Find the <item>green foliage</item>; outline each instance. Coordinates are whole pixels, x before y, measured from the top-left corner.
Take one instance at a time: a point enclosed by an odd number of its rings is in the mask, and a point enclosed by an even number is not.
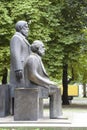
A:
[[[57,79],[61,79],[62,75],[62,65],[67,63],[69,64],[69,68],[70,70],[71,62],[76,72],[76,66],[75,68],[74,64],[78,64],[78,59],[81,48],[83,45],[84,41],[87,41],[86,39],[87,39],[86,31],[87,30],[83,31],[84,25],[86,28],[86,19],[87,15],[86,10],[87,4],[86,0],[77,1],[73,0],[54,0],[56,1],[50,0],[43,0],[45,1],[39,0],[23,0],[25,1],[19,0],[10,0],[6,1],[2,0],[0,2],[0,12],[1,16],[0,17],[0,28],[1,26],[0,33],[0,74],[2,69],[3,71],[3,65],[9,67],[10,61],[10,54],[9,43],[11,38],[15,31],[14,28],[15,23],[19,20],[26,20],[29,24],[29,26],[30,30],[28,40],[29,38],[30,43],[37,39],[41,40],[45,43],[46,49],[46,54],[44,58],[43,59],[48,72],[51,77],[52,78]],[[84,47],[85,49],[86,43],[86,42],[85,42]],[[82,35],[85,33],[85,36]],[[83,59],[86,60],[86,58]],[[84,62],[81,60],[80,60],[80,61]]]
[[[0,6],[1,4],[0,9],[0,44],[4,44],[2,43],[5,42],[3,43],[7,45],[6,41],[7,43],[9,39],[10,34],[11,36],[11,30],[10,32],[12,24],[12,20],[10,16],[9,11],[7,8],[7,2],[0,2]]]
[[[4,71],[5,66],[8,70],[10,67],[10,56],[9,47],[5,46],[4,47],[0,47],[0,81],[4,72]]]

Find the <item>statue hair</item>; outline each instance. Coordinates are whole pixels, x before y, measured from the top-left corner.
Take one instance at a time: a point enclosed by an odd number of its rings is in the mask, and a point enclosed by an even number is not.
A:
[[[36,40],[32,43],[31,48],[31,49],[33,52],[37,52],[40,46],[43,44],[42,41],[38,40]]]
[[[17,22],[15,26],[16,31],[19,32],[20,32],[20,30],[28,23],[25,21],[21,20]]]

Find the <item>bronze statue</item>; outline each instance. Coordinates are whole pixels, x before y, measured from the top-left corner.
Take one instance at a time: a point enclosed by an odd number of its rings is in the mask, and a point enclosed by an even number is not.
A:
[[[39,87],[46,88],[46,91],[48,91],[48,95],[50,98],[50,105],[51,103],[50,108],[51,109],[50,111],[51,115],[50,113],[50,118],[60,118],[60,116],[62,116],[61,100],[61,93],[59,96],[60,91],[58,87],[54,84],[54,82],[49,79],[48,74],[47,74],[43,64],[41,58],[45,53],[45,49],[44,45],[41,41],[37,40],[36,41],[35,40],[31,46],[32,53],[28,56],[25,62],[24,69],[24,71],[26,87]]]
[[[11,99],[15,100],[13,99],[14,97],[14,89],[19,87],[23,87],[25,86],[24,75],[24,61],[26,60],[27,56],[29,56],[31,51],[29,41],[28,43],[27,38],[29,30],[28,25],[26,21],[18,21],[15,26],[16,32],[11,39],[10,43],[10,47],[11,61],[10,77],[10,85],[11,95]]]

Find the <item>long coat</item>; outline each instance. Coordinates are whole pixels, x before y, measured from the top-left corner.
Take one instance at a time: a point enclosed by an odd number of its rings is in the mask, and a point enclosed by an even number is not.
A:
[[[48,94],[49,90],[48,85],[50,84],[50,80],[49,79],[48,74],[47,74],[43,64],[40,56],[34,53],[31,53],[30,56],[29,55],[25,62],[24,69],[25,84],[25,85],[28,89],[29,87],[32,88],[38,88],[39,92],[39,95],[41,98],[46,97],[44,98],[48,97]]]
[[[28,87],[33,88],[37,87],[40,88],[40,91],[43,91],[39,93],[44,93],[44,95],[47,94],[49,95],[57,91],[57,89],[58,89],[56,85],[53,84],[53,83],[49,78],[48,74],[47,74],[44,66],[40,56],[38,54],[32,53],[31,53],[26,60],[24,66],[24,73],[25,81],[25,85],[28,89]]]
[[[26,83],[26,86],[29,87],[29,84],[34,83],[41,86],[45,86],[44,87],[49,85],[50,84],[50,80],[49,79],[48,74],[47,74],[41,59],[39,55],[33,53],[29,56],[28,57],[25,62],[24,71]]]
[[[25,87],[24,74],[24,62],[29,55],[31,51],[30,46],[30,45],[23,35],[21,33],[17,32],[16,32],[12,38],[10,44],[10,52],[11,58],[11,62],[10,66],[11,64],[10,71],[10,84],[11,96],[14,97],[14,89],[17,87]],[[16,73],[14,72],[18,70],[22,70],[23,74],[23,78],[19,81],[17,81],[15,74]]]
[[[57,118],[61,116],[62,116],[62,112],[61,97],[61,93],[60,88],[57,88],[57,86],[50,84],[52,83],[49,78],[46,72],[43,64],[40,58],[37,54],[31,54],[27,59],[24,66],[24,73],[26,81],[26,86],[29,87],[38,87],[39,96],[42,100],[42,98],[47,98],[49,95],[50,99],[50,118]],[[48,89],[43,87],[46,87],[47,85]]]

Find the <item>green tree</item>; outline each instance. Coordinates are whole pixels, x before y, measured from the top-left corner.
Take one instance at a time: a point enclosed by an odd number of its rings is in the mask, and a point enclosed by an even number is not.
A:
[[[50,59],[47,59],[48,61],[50,71],[52,76],[56,77],[57,79],[58,75],[58,71],[60,67],[63,71],[62,75],[63,91],[63,104],[69,104],[68,97],[68,82],[69,84],[68,75],[68,71],[69,67],[74,70],[74,66],[73,66],[77,61],[78,63],[78,58],[80,50],[80,47],[83,41],[82,33],[82,29],[84,25],[83,19],[84,17],[85,12],[85,8],[87,4],[86,1],[79,1],[71,0],[73,1],[67,0],[68,1],[63,0],[61,2],[60,0],[53,2],[52,0],[51,3],[48,9],[49,11],[48,10],[49,17],[47,18],[46,16],[46,20],[49,21],[49,24],[48,24],[51,29],[50,38],[52,39],[47,43],[49,44],[48,47],[49,57],[48,55],[46,56]]]
[[[78,72],[76,73],[75,74],[75,81],[76,79],[79,83],[83,84],[83,88],[84,92],[83,93],[83,97],[86,97],[86,91],[87,77],[87,29],[85,25],[85,28],[82,30],[83,34],[84,40],[80,47],[80,51],[79,55],[78,62],[75,66],[77,66],[75,68],[75,72]]]
[[[49,72],[50,77],[57,80],[62,79],[63,87],[63,104],[69,104],[68,99],[68,95],[67,91],[68,87],[68,74],[71,68],[72,69],[74,70],[74,64],[78,63],[78,58],[80,50],[80,46],[82,43],[83,38],[82,36],[83,32],[81,31],[84,26],[86,26],[84,18],[86,17],[86,9],[85,9],[87,4],[86,0],[77,1],[73,0],[54,0],[56,1],[50,0],[43,0],[45,1],[39,0],[31,0],[33,1],[27,0],[23,0],[25,1],[19,0],[11,0],[7,1],[1,0],[0,4],[1,6],[0,13],[1,11],[2,16],[0,20],[0,24],[1,28],[0,33],[0,39],[1,43],[0,44],[2,48],[1,59],[0,63],[4,64],[3,63],[3,59],[5,58],[3,49],[4,50],[5,50],[4,46],[6,46],[7,51],[6,56],[8,60],[9,54],[10,56],[8,45],[9,47],[9,42],[11,37],[15,31],[14,32],[14,27],[15,23],[19,20],[25,20],[29,23],[30,31],[28,39],[29,39],[30,43],[35,40],[37,39],[42,40],[45,44],[47,51],[46,50],[46,55],[43,60],[48,72]],[[9,66],[9,61],[6,61],[7,65]],[[4,68],[2,64],[1,69]]]
[[[6,68],[4,67],[9,68],[10,59],[9,46],[9,38],[11,35],[12,30],[11,32],[12,21],[11,17],[10,17],[8,9],[6,8],[7,4],[7,2],[5,1],[0,1],[0,6],[1,4],[0,11],[0,15],[1,13],[0,18],[0,78],[1,80],[4,72],[4,68]]]
[[[78,58],[78,55],[80,50],[80,46],[82,42],[82,34],[81,32],[83,24],[82,21],[83,14],[82,9],[84,6],[84,4],[80,1],[74,1],[76,0],[70,1],[69,0],[63,3],[63,9],[61,11],[63,20],[62,24],[63,28],[63,36],[62,34],[63,38],[59,40],[62,44],[63,48],[63,58],[62,62],[63,68],[63,74],[62,78],[63,86],[63,104],[69,104],[68,98],[67,94],[68,95],[68,67],[70,63],[77,62]]]

